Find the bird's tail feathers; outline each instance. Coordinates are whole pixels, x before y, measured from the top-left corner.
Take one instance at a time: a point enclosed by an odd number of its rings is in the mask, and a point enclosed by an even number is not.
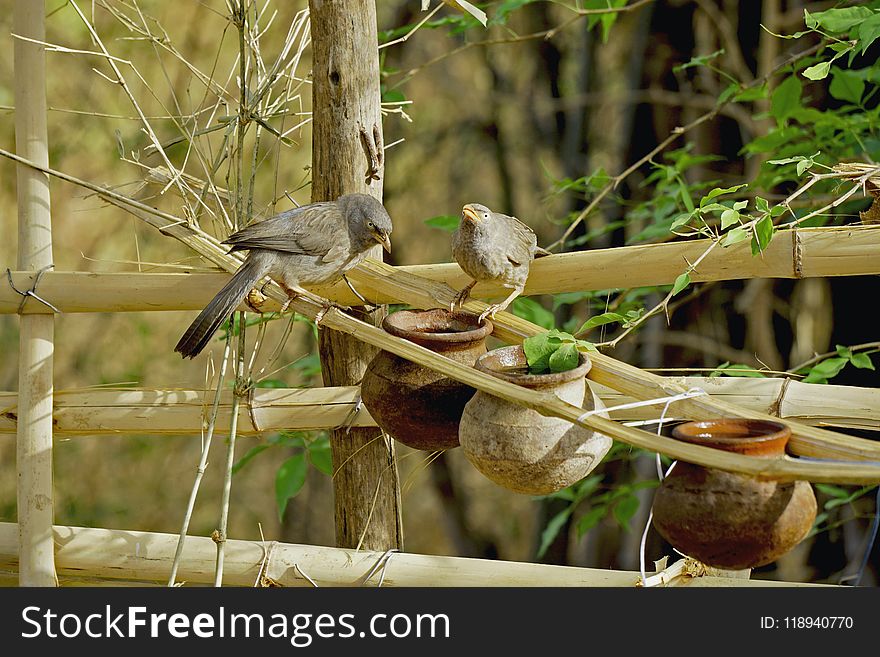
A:
[[[203,350],[215,332],[262,277],[266,275],[265,268],[253,258],[248,258],[241,267],[201,312],[181,337],[174,350],[184,357],[194,358]]]

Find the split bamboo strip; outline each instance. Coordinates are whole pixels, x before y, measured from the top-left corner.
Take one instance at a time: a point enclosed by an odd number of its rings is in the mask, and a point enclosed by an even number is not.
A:
[[[690,276],[696,282],[766,277],[783,278],[872,275],[880,274],[880,226],[846,226],[778,231],[763,257],[752,257],[748,241],[713,251]],[[40,280],[40,294],[63,312],[108,312],[201,309],[229,278],[225,273],[116,273],[48,272]],[[669,284],[710,245],[709,239],[602,249],[556,255],[539,259],[533,263],[524,295],[533,295]],[[470,281],[455,262],[398,267],[394,268],[460,289]],[[317,294],[342,304],[355,305],[359,301],[344,283],[314,288]],[[21,299],[12,290],[0,287],[0,313],[16,313]],[[403,301],[386,291],[367,287],[359,292],[377,303],[395,303]],[[473,297],[480,298],[507,296],[502,287],[481,282],[473,289]],[[34,272],[13,272],[13,279],[20,290],[33,284]],[[49,309],[37,303],[29,303],[23,311],[27,313],[47,313]],[[270,302],[265,310],[276,310],[281,306]]]
[[[674,458],[721,469],[784,479],[803,479],[819,482],[863,484],[880,482],[880,465],[866,464],[792,462],[787,459],[756,459],[657,436],[596,416],[579,419],[584,411],[549,394],[538,394],[462,365],[356,319],[335,308],[327,308],[319,299],[302,295],[290,301],[289,308],[316,320],[319,325],[347,333],[367,343],[418,363],[478,389],[537,410],[542,414],[557,416],[635,446],[666,454]],[[228,254],[216,240],[173,216],[108,190],[99,191],[102,198],[120,207],[166,234],[184,242],[205,258],[228,271],[236,270],[242,261],[236,254]],[[456,293],[449,286],[398,271],[379,262],[368,259],[349,274],[355,284],[369,280],[374,288],[385,289],[414,305],[448,306]],[[663,379],[600,354],[594,354],[594,368],[603,378],[590,377],[623,392],[629,387],[636,389],[635,397],[667,396],[681,392]],[[874,443],[791,423],[800,447],[812,440],[813,456],[833,454],[839,458],[872,459],[880,462],[880,448]],[[496,317],[499,335],[526,337],[542,329],[507,313],[499,313]],[[731,415],[767,417],[732,405],[702,398],[701,405],[688,404],[688,409],[716,416],[720,410]],[[289,298],[275,282],[263,287],[264,295],[283,303]],[[486,308],[483,302],[469,301],[465,308]],[[625,381],[607,375],[615,372],[630,379]]]
[[[54,435],[91,435],[124,434],[174,435],[198,433],[203,430],[215,392],[208,390],[98,389],[54,391]],[[667,380],[686,389],[700,387],[715,397],[746,408],[763,412],[778,409],[778,417],[812,424],[880,431],[880,389],[812,384],[768,378],[702,377],[675,377]],[[256,388],[242,402],[238,428],[238,434],[251,436],[291,429],[310,430],[341,426],[350,420],[353,427],[376,427],[375,423],[365,406],[353,415],[359,396],[359,386],[342,387],[271,389]],[[15,433],[17,426],[17,392],[0,392],[0,433]],[[657,419],[661,406],[657,405],[610,412],[612,419],[619,421]],[[591,385],[606,407],[630,403],[637,400],[597,383]],[[223,391],[219,398],[217,431],[223,433],[231,421],[232,391]],[[674,408],[669,417],[675,417]]]
[[[348,276],[357,286],[382,290],[386,293],[395,295],[414,306],[427,308],[448,306],[454,299],[456,291],[447,285],[398,271],[377,261],[366,261]],[[681,385],[599,353],[591,353],[592,367],[588,375],[589,379],[639,399],[661,398],[680,394],[686,390]],[[797,455],[845,460],[864,460],[880,462],[880,442],[865,440],[789,421],[794,436],[788,447]],[[720,416],[772,419],[778,418],[706,396],[698,396],[678,402],[673,412],[685,414],[696,419],[708,419]],[[545,330],[511,313],[498,313],[493,321],[495,328],[493,335],[512,344],[520,343],[525,338]],[[483,302],[471,300],[464,305],[465,310],[480,312],[487,307]],[[607,433],[594,426],[597,431]],[[614,436],[627,442],[625,438]]]
[[[340,548],[238,540],[227,540],[224,578],[227,585],[251,587],[262,581],[289,587],[312,586],[304,574],[323,587],[377,586],[380,578],[387,587],[521,587],[525,586],[606,587],[635,587],[641,578],[638,572],[621,571],[482,559],[374,551],[358,551]],[[94,579],[153,582],[166,580],[177,541],[176,535],[135,531],[56,526],[57,562],[61,576],[82,576]],[[209,537],[190,537],[185,546],[179,579],[189,584],[204,585],[212,582],[215,546]],[[818,585],[724,577],[680,577],[670,585],[743,587],[814,586]],[[0,523],[0,569],[14,569],[18,562],[14,523]]]
[[[50,315],[22,315],[20,319],[19,355],[19,413],[16,449],[17,471],[17,507],[21,561],[20,586],[55,586],[56,582],[52,536],[53,511],[52,468],[52,439],[54,316]],[[23,157],[48,167],[47,112],[45,58],[44,47],[35,42],[45,39],[44,1],[15,0],[13,32],[22,38],[14,39],[15,98],[16,102],[15,123],[16,149]],[[52,267],[52,246],[49,177],[36,169],[20,165],[17,169],[18,235],[18,269],[39,271]],[[27,297],[25,305],[38,303]]]

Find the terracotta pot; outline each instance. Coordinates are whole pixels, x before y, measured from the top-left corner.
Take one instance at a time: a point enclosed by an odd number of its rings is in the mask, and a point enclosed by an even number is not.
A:
[[[676,549],[708,565],[728,569],[748,569],[771,563],[798,544],[808,534],[815,520],[818,507],[812,488],[807,481],[783,482],[709,468],[679,461],[656,491],[653,507],[653,524],[660,534]],[[673,437],[683,441],[761,458],[782,456],[791,434],[787,426],[778,422],[732,418],[681,424],[673,428]]]
[[[580,480],[595,468],[611,447],[611,439],[558,418],[543,416],[536,411],[477,390],[476,395],[466,404],[459,429],[459,437],[466,457],[481,473],[494,482],[516,492],[530,494],[546,494],[557,491]],[[586,354],[581,354],[579,367],[564,372],[533,375],[526,372],[527,361],[521,345],[493,350],[477,359],[475,368],[503,380],[538,391],[555,393],[561,399],[589,410],[597,408],[598,399],[587,386],[584,377],[592,365]]]
[[[379,426],[401,443],[422,450],[442,450],[459,446],[458,427],[464,406],[475,392],[473,388],[432,370],[382,350],[370,362],[362,379],[361,392],[364,404]],[[486,353],[485,339],[491,334],[494,325],[486,319],[480,324],[476,315],[439,309],[423,311],[399,311],[387,316],[383,322],[383,329],[389,333],[420,345],[467,366],[472,366],[479,356]]]

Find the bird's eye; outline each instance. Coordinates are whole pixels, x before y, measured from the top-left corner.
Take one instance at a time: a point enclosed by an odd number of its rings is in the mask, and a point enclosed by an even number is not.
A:
[[[484,212],[483,214],[483,218],[486,219],[490,218],[489,217],[489,213]]]
[[[368,228],[372,229],[376,227],[372,221],[369,221],[367,225],[368,225]]]

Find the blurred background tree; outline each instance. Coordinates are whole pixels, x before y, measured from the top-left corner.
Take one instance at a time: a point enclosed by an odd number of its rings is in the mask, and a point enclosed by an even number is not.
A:
[[[725,210],[744,200],[743,220],[781,202],[816,171],[843,161],[876,162],[880,153],[878,110],[880,3],[704,0],[503,0],[478,4],[488,23],[448,5],[405,0],[378,3],[386,145],[385,203],[394,219],[394,265],[450,261],[450,228],[464,203],[478,202],[526,221],[556,252],[672,240],[671,229],[724,223],[692,213],[713,188],[737,188],[723,199]],[[552,562],[603,568],[637,569],[639,535],[647,517],[654,474],[652,457],[619,444],[593,475],[573,489],[541,501],[506,491],[481,478],[456,450],[435,457],[401,448],[401,475],[407,551]],[[788,371],[808,375],[817,353],[839,359],[810,380],[878,387],[871,356],[879,343],[874,323],[865,320],[864,301],[878,296],[877,277],[730,281],[688,287],[674,298],[667,322],[662,313],[643,322],[607,353],[640,367],[706,375],[739,364],[759,376]],[[201,177],[197,157],[221,158],[238,88],[233,68],[239,47],[226,2],[170,3],[153,0],[99,0],[89,6],[89,18],[114,57],[132,64],[133,93],[176,167]],[[94,436],[59,441],[56,446],[57,523],[176,532],[200,449],[199,437]],[[87,53],[49,53],[50,159],[55,168],[119,190],[179,214],[182,202],[155,168],[162,165],[123,91],[100,74],[106,62]],[[103,385],[205,388],[210,354],[185,364],[170,350],[193,313],[64,314],[57,317],[56,390]],[[241,454],[261,446],[236,473],[229,536],[329,545],[333,542],[332,500],[321,436],[286,435],[241,441]],[[310,130],[309,50],[306,30],[293,34],[306,2],[252,4],[261,21],[260,52],[270,62],[292,46],[297,64],[283,72],[283,94],[270,117],[260,145],[252,214],[259,217],[309,200]],[[173,271],[203,266],[188,250],[68,184],[52,181],[56,270]],[[784,559],[755,573],[755,577],[835,582],[852,573],[862,557],[874,507],[870,490],[827,486],[817,490],[826,509],[814,535]],[[540,324],[573,330],[608,310],[637,319],[669,293],[668,287],[628,290],[595,290],[517,300],[514,311]],[[298,321],[263,386],[321,385],[312,327]],[[67,1],[47,2],[47,42],[83,51],[95,51],[87,29]],[[304,449],[308,437],[314,464],[294,497],[275,496],[279,466]],[[0,521],[15,521],[14,441],[0,437]],[[195,534],[214,530],[222,474],[210,467],[192,525]],[[13,145],[12,56],[0,60],[0,140]],[[803,217],[842,193],[832,180],[811,187],[777,223]],[[855,224],[872,199],[859,193],[805,225]],[[6,234],[14,234],[14,164],[0,160],[0,193]],[[0,346],[15,353],[17,318],[0,316]],[[16,390],[17,363],[10,358],[0,363],[0,387]],[[595,342],[614,340],[625,328],[609,322],[587,336]],[[0,48],[12,53],[11,18],[0,16]],[[670,551],[653,533],[648,544],[649,560]],[[877,548],[861,583],[877,584]],[[14,263],[15,240],[0,243],[4,263]],[[272,321],[266,340],[280,342],[285,326]],[[856,346],[849,358],[834,353],[836,345]],[[231,188],[220,173],[213,183]]]

